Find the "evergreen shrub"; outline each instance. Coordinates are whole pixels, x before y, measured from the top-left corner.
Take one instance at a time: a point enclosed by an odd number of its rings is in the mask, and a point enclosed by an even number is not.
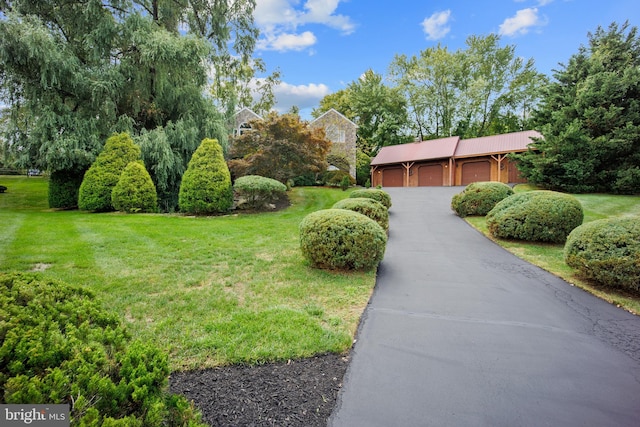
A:
[[[85,171],[64,170],[52,171],[49,179],[48,192],[48,204],[50,208],[68,209],[77,208],[78,204],[79,189],[82,183]]]
[[[113,210],[111,198],[113,188],[117,183],[122,172],[130,162],[140,159],[141,150],[127,133],[121,133],[108,138],[103,149],[85,175],[79,190],[78,207],[82,210],[101,212]]]
[[[236,179],[233,188],[236,196],[246,200],[247,203],[239,204],[238,208],[246,207],[254,209],[260,209],[266,204],[276,201],[286,196],[287,186],[274,179],[255,175],[248,175]]]
[[[540,190],[515,194],[499,202],[486,216],[487,226],[492,235],[502,238],[546,242],[564,243],[569,233],[583,222],[583,210],[579,201],[572,195],[551,191]]]
[[[194,153],[182,178],[179,194],[179,207],[182,212],[200,215],[225,212],[233,206],[233,191],[229,169],[224,159],[222,148],[216,139],[204,139]]]
[[[347,178],[350,185],[355,185],[356,181],[353,177],[351,177],[349,173],[341,170],[334,170],[330,171],[326,171],[322,177],[323,184],[334,187],[340,187],[342,184],[344,178]]]
[[[586,223],[573,230],[568,236],[564,250],[565,263],[578,270],[580,274],[603,285],[629,289],[636,291],[640,290],[640,217],[634,217],[609,218]]]
[[[361,197],[370,198],[376,200],[384,205],[388,210],[392,204],[390,195],[385,191],[381,189],[377,188],[370,189],[356,190],[351,192],[349,197],[354,198],[363,198]]]
[[[327,209],[308,214],[300,224],[300,240],[301,250],[304,256],[314,267],[335,270],[370,270],[376,267],[383,258],[386,246],[387,238],[386,233],[378,223],[364,215],[353,211],[342,209]]]
[[[55,281],[43,280],[33,275],[0,273],[0,312],[3,318],[0,327],[0,404],[70,404],[71,426],[96,426],[104,425],[141,426],[178,425],[202,426],[199,415],[185,398],[168,393],[168,357],[152,345],[132,340],[116,315],[104,310],[89,290]]]
[[[112,204],[115,209],[122,212],[134,213],[143,212],[157,212],[157,205],[158,203],[156,189],[154,184],[142,161],[136,161],[128,164],[122,173],[117,183],[112,192]]]
[[[370,198],[346,198],[335,203],[332,208],[335,209],[345,209],[357,212],[362,214],[377,222],[385,231],[389,229],[389,213],[387,208],[379,202]]]
[[[496,204],[514,193],[511,187],[501,182],[476,182],[470,184],[460,193],[453,196],[451,203],[451,207],[460,217],[473,216],[485,216]]]

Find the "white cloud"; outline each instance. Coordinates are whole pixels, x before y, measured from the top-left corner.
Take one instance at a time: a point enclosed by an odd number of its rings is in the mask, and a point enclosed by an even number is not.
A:
[[[451,17],[451,11],[449,10],[444,11],[436,12],[429,17],[424,19],[422,23],[423,29],[429,40],[436,40],[441,38],[445,36],[450,30],[449,21]]]
[[[515,16],[508,18],[499,26],[499,35],[513,36],[522,35],[527,33],[533,27],[545,25],[545,22],[538,16],[538,8],[528,8],[517,11]]]
[[[298,0],[257,0],[254,18],[263,35],[258,44],[258,50],[276,50],[280,51],[293,50],[301,50],[316,43],[316,37],[309,31],[298,34],[298,27],[310,24],[321,24],[338,30],[345,34],[350,34],[355,30],[355,26],[348,16],[335,13],[341,0],[306,0],[301,8]]]
[[[277,106],[276,110],[281,113],[288,111],[293,106],[298,106],[301,110],[317,106],[320,100],[330,93],[329,87],[324,84],[317,84],[311,83],[307,85],[294,85],[283,82],[274,88],[274,93],[277,100]]]

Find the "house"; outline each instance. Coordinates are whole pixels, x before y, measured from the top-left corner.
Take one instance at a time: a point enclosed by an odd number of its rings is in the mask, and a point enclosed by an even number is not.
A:
[[[373,186],[393,187],[402,186],[458,186],[480,181],[497,181],[507,183],[526,182],[519,174],[515,164],[507,158],[508,154],[525,152],[533,141],[532,138],[543,138],[538,131],[523,131],[513,133],[468,139],[461,139],[457,137],[451,137],[392,146],[383,147],[371,163],[371,182]]]
[[[331,154],[339,155],[344,157],[348,160],[350,168],[349,172],[354,178],[356,173],[356,151],[357,125],[334,109],[330,109],[318,118],[309,123],[309,127],[314,128],[324,128],[326,137],[332,142]],[[248,108],[245,107],[236,114],[233,135],[239,135],[251,129],[250,122],[254,120],[262,120],[263,118]]]

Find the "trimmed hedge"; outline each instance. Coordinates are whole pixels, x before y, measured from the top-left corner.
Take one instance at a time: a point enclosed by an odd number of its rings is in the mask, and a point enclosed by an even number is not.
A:
[[[127,133],[121,133],[108,138],[103,149],[84,176],[79,192],[78,207],[82,210],[101,212],[113,210],[111,196],[113,188],[117,183],[122,172],[130,162],[140,159],[141,150]]]
[[[158,203],[156,189],[151,178],[142,161],[140,160],[128,164],[122,173],[117,184],[113,189],[112,194],[112,204],[117,211],[132,213],[147,212],[157,212],[157,205]]]
[[[327,209],[308,214],[300,224],[300,244],[303,255],[309,260],[314,267],[335,270],[370,270],[376,267],[383,258],[386,246],[387,238],[386,233],[378,223],[364,215],[353,211],[342,209]]]
[[[579,226],[569,234],[564,250],[565,263],[578,270],[582,275],[603,285],[629,289],[636,291],[640,290],[640,217],[633,217],[611,218],[594,221]]]
[[[473,216],[485,216],[497,203],[514,194],[512,188],[505,184],[500,182],[476,182],[470,184],[460,193],[453,196],[451,203],[451,207],[460,217]]]
[[[345,177],[348,181],[348,186],[355,185],[356,181],[349,173],[341,170],[333,170],[331,171],[326,171],[323,175],[322,180],[326,185],[334,187],[342,187]]]
[[[370,198],[346,198],[335,203],[332,208],[335,209],[345,209],[357,212],[362,214],[377,222],[385,231],[389,229],[389,215],[388,210],[382,203]]]
[[[54,281],[42,280],[33,275],[0,273],[0,311],[2,318],[0,325],[0,404],[70,404],[71,425],[121,425],[132,426],[183,425],[203,426],[193,406],[184,397],[168,394],[168,357],[152,345],[136,341],[132,341],[116,315],[103,310],[89,290]]]
[[[49,179],[48,192],[48,204],[50,208],[69,209],[78,208],[79,189],[82,183],[85,171],[76,171],[60,170],[52,172]]]
[[[179,207],[182,212],[200,215],[229,211],[233,204],[233,193],[229,169],[224,159],[222,148],[216,139],[204,139],[193,155],[183,176],[179,192]]]
[[[238,205],[239,210],[245,207],[256,209],[262,208],[266,204],[278,200],[286,195],[287,186],[274,179],[255,175],[248,175],[236,179],[233,187],[235,195],[246,200],[246,202]]]
[[[512,195],[498,203],[487,215],[486,219],[488,228],[492,235],[502,238],[533,241],[563,243],[571,231],[582,223],[584,215],[581,204],[575,197],[568,194],[544,190],[539,190]]]
[[[384,205],[388,209],[392,206],[391,199],[389,194],[383,190],[379,189],[365,189],[361,190],[355,190],[351,192],[349,197],[354,198],[363,198],[361,197],[370,198],[376,200]]]

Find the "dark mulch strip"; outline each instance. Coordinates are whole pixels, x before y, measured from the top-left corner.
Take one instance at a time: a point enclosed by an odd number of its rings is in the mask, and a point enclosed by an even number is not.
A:
[[[334,354],[328,354],[305,359],[286,362],[251,366],[236,365],[199,371],[179,372],[170,375],[170,392],[181,394],[192,400],[203,415],[203,421],[213,426],[296,426],[315,427],[326,426],[335,404],[349,361],[348,357]]]

